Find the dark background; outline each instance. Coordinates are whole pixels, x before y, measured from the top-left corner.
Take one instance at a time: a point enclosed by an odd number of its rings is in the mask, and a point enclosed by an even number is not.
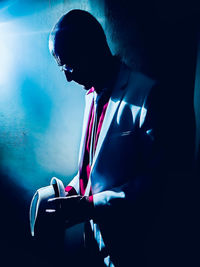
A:
[[[198,233],[199,189],[200,137],[200,64],[200,48],[199,44],[200,18],[200,8],[197,1],[147,0],[133,1],[105,0],[77,1],[70,1],[0,1],[0,28],[1,32],[0,47],[0,95],[0,166],[1,170],[0,189],[0,250],[2,266],[20,265],[25,266],[55,266],[55,255],[60,253],[61,260],[58,262],[64,266],[69,264],[69,257],[74,256],[74,263],[78,263],[81,256],[82,236],[81,238],[82,226],[77,226],[66,233],[65,246],[56,250],[53,244],[45,249],[44,245],[39,244],[30,237],[28,215],[30,202],[33,194],[37,188],[48,184],[51,177],[55,175],[67,184],[76,172],[81,129],[82,115],[84,104],[84,91],[78,86],[72,83],[67,85],[48,52],[48,34],[54,24],[62,14],[74,8],[80,8],[90,11],[103,24],[112,52],[120,54],[124,61],[134,69],[142,71],[165,84],[162,97],[163,107],[168,107],[170,116],[173,116],[171,128],[171,135],[175,135],[179,141],[176,147],[178,172],[171,174],[166,192],[166,204],[163,209],[163,223],[160,227],[160,236],[157,240],[162,242],[156,246],[157,252],[149,246],[149,253],[156,257],[161,266],[200,266],[197,260],[199,237]]]

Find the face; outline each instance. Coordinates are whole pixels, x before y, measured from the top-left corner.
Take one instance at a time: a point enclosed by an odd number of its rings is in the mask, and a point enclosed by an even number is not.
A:
[[[93,85],[94,72],[93,65],[89,56],[83,55],[79,55],[77,54],[73,56],[72,53],[71,54],[67,56],[66,54],[61,56],[57,55],[55,57],[56,60],[58,65],[60,66],[63,71],[68,82],[73,81],[74,81],[79,84],[84,86],[84,89],[89,90],[94,84]]]

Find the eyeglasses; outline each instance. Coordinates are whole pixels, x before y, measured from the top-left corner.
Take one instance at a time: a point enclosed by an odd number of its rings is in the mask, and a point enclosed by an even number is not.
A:
[[[74,70],[72,69],[74,68],[67,66],[69,65],[63,64],[65,65],[61,65],[59,66],[61,71],[63,71],[68,72],[72,74]]]
[[[60,68],[60,71],[64,71],[69,73],[72,74],[74,70],[73,69],[73,68],[66,64],[63,64],[62,66],[60,58],[58,55],[54,55],[55,59],[57,63]]]

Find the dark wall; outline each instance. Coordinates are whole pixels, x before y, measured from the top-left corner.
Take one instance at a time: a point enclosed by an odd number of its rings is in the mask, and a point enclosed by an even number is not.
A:
[[[194,155],[195,147],[195,135],[196,131],[194,107],[194,92],[197,56],[197,34],[200,23],[199,22],[200,7],[196,1],[148,1],[142,0],[123,3],[120,1],[110,1],[106,2],[105,7],[107,17],[113,29],[113,37],[116,42],[120,44],[119,48],[125,61],[134,68],[142,71],[160,81],[163,86],[158,99],[160,103],[160,108],[163,118],[163,122],[167,124],[165,136],[166,143],[169,149],[169,154],[174,163],[173,169],[168,178],[168,182],[164,199],[164,203],[159,223],[157,225],[159,236],[153,236],[152,244],[149,244],[149,256],[152,266],[170,266],[191,265],[196,266],[197,262],[196,244],[197,226],[197,222],[196,209],[198,209],[199,200],[199,193],[196,189],[199,183],[197,178],[196,180]]]

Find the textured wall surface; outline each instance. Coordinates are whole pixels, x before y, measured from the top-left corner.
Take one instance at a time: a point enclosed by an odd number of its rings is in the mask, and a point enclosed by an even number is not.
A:
[[[1,229],[1,252],[7,262],[6,266],[11,266],[16,260],[16,264],[35,264],[39,258],[35,251],[34,245],[31,240],[28,222],[28,210],[32,196],[36,189],[49,183],[52,176],[56,176],[63,180],[64,184],[68,183],[76,172],[78,167],[77,163],[84,105],[84,89],[72,82],[67,83],[63,74],[59,69],[48,50],[48,39],[49,33],[56,22],[62,14],[74,8],[90,10],[99,17],[100,21],[104,22],[101,10],[98,5],[90,6],[95,1],[30,1],[0,1],[0,123],[0,169],[1,173],[0,204],[2,212]],[[51,260],[45,259],[47,265],[51,264]],[[9,258],[10,253],[13,257]]]

